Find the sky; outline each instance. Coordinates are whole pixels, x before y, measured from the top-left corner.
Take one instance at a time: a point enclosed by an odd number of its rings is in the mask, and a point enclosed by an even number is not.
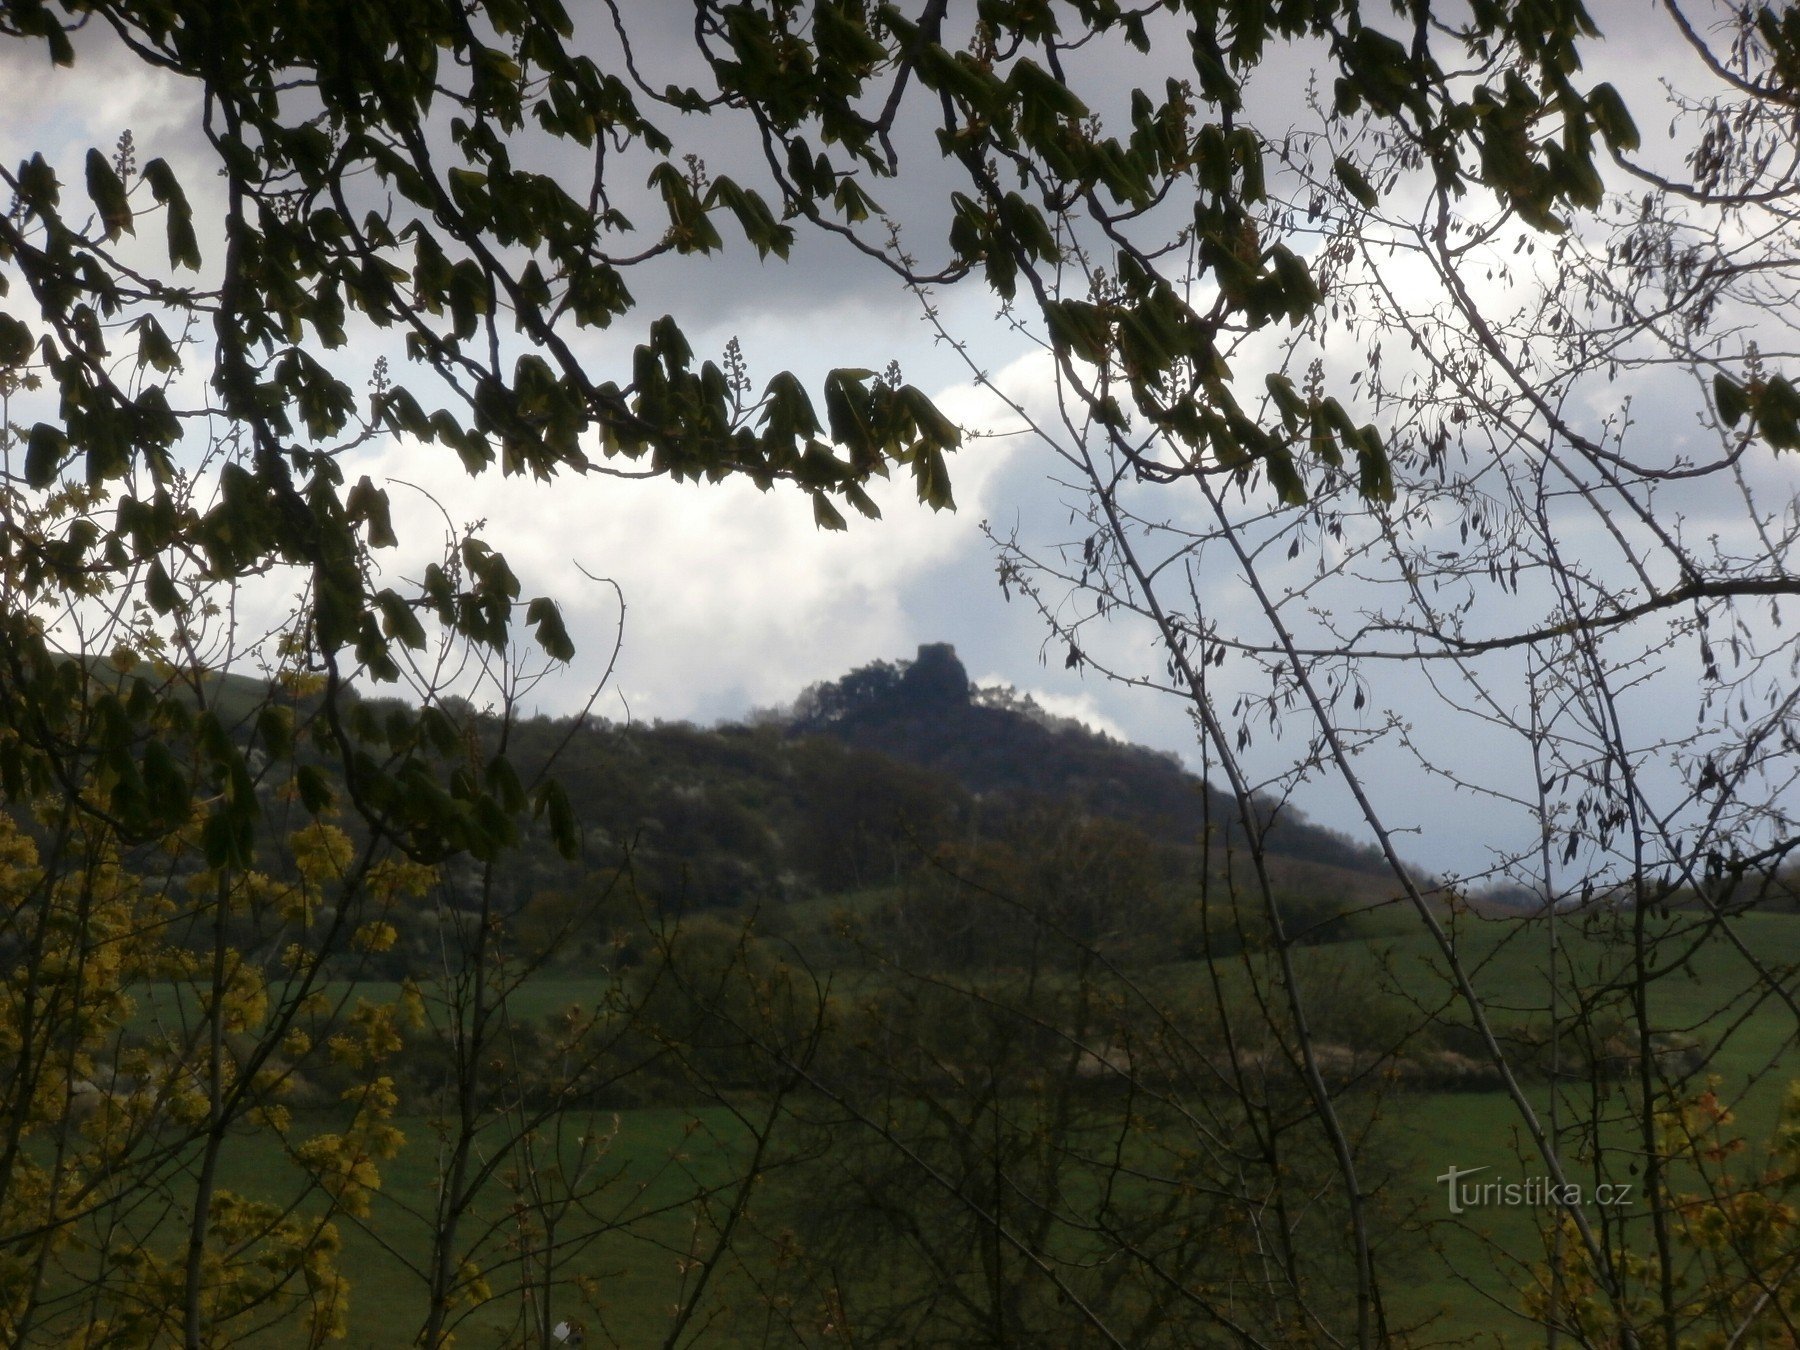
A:
[[[1071,512],[1084,502],[1056,480],[1064,465],[933,331],[919,299],[838,241],[803,234],[790,262],[762,261],[736,240],[717,258],[683,261],[632,277],[638,314],[584,349],[597,370],[625,371],[631,346],[660,312],[678,316],[699,356],[715,356],[737,338],[758,384],[785,367],[810,382],[835,365],[882,369],[891,359],[971,434],[950,463],[957,509],[937,514],[916,503],[905,480],[880,487],[881,521],[853,519],[845,533],[820,532],[803,495],[736,483],[701,485],[590,476],[546,485],[446,470],[444,451],[389,440],[366,448],[347,469],[387,482],[403,547],[388,567],[412,577],[448,533],[478,521],[533,594],[557,597],[580,650],[573,668],[533,688],[530,706],[554,714],[584,705],[623,628],[618,661],[594,708],[609,719],[718,721],[789,702],[807,685],[875,660],[906,658],[922,643],[951,642],[977,682],[1011,684],[1057,712],[1205,766],[1187,705],[1165,694],[1105,679],[1091,664],[1072,670],[1031,604],[1002,590],[987,527],[1045,550],[1083,535]],[[1496,810],[1496,799],[1421,773],[1409,744],[1450,763],[1477,757],[1513,787],[1530,771],[1516,739],[1446,710],[1419,675],[1388,667],[1371,678],[1367,724],[1405,727],[1365,746],[1358,760],[1405,857],[1435,871],[1478,872],[1498,847],[1520,847],[1532,830],[1524,815]],[[101,36],[88,36],[73,71],[54,71],[34,55],[0,49],[0,156],[11,163],[39,148],[77,184],[81,154],[131,128],[142,159],[161,154],[176,164],[204,220],[209,191],[192,93],[148,71]],[[933,297],[942,323],[1007,398],[1042,417],[1054,409],[1054,370],[1040,349],[996,317],[993,299],[972,282]],[[1588,74],[1619,83],[1647,132],[1659,128],[1660,79],[1689,69],[1680,40],[1642,0],[1601,0],[1590,7],[1606,33]],[[870,185],[884,207],[929,251],[950,177],[921,131],[903,147],[921,167],[903,183]],[[1121,112],[1127,89],[1178,71],[1185,44],[1164,33],[1149,59],[1092,49],[1079,76],[1100,112]],[[1303,120],[1305,83],[1319,53],[1297,48],[1273,54],[1252,88],[1252,118],[1266,130]],[[682,30],[651,17],[638,34],[638,58],[654,82],[694,78]],[[1146,632],[1125,622],[1090,632],[1092,654],[1119,670],[1156,675],[1162,662]],[[1314,773],[1293,800],[1315,820],[1363,839],[1361,814],[1342,784]],[[743,164],[747,148],[714,122],[685,119],[675,133],[713,166]],[[1691,391],[1651,381],[1636,390],[1638,417],[1678,429],[1692,420]],[[1303,719],[1252,746],[1246,760],[1274,779],[1308,738]],[[1205,573],[1209,617],[1249,614],[1240,576],[1214,559]],[[1681,719],[1683,701],[1660,690],[1643,693],[1645,720]],[[1517,714],[1526,696],[1519,671],[1496,666],[1492,679]],[[1251,673],[1219,675],[1220,704],[1251,691]],[[1361,349],[1329,352],[1336,379],[1347,381],[1364,358]],[[1764,486],[1778,502],[1794,480],[1777,472]],[[1617,404],[1615,390],[1595,392],[1595,419]],[[1363,601],[1355,590],[1337,593],[1340,611]],[[352,355],[367,365],[378,346],[366,340]],[[285,597],[264,593],[257,602],[275,612]],[[1198,509],[1190,500],[1167,508],[1177,516]]]

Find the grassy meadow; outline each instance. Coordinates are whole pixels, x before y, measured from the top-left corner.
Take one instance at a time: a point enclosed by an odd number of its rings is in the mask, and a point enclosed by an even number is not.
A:
[[[566,1224],[598,1233],[567,1253],[565,1272],[588,1277],[589,1307],[564,1290],[552,1316],[583,1319],[592,1344],[661,1345],[674,1308],[692,1298],[695,1263],[729,1209],[752,1133],[730,1106],[626,1105],[568,1117],[559,1138],[542,1141],[541,1166],[560,1149],[568,1168],[588,1137],[584,1167],[595,1194]],[[1451,1165],[1496,1180],[1541,1176],[1512,1102],[1499,1088],[1400,1085],[1380,1095],[1373,1131],[1382,1142],[1373,1181],[1377,1211],[1426,1234],[1394,1260],[1386,1296],[1390,1326],[1421,1328],[1420,1337],[1500,1346],[1529,1333],[1514,1311],[1540,1257],[1546,1209],[1494,1207],[1451,1217],[1439,1176]],[[1754,1152],[1769,1135],[1787,1082],[1800,1076],[1793,1013],[1781,997],[1744,998],[1754,981],[1751,958],[1778,974],[1791,995],[1800,954],[1800,917],[1768,913],[1732,921],[1742,951],[1718,931],[1657,948],[1666,967],[1648,986],[1654,1026],[1692,1040],[1706,1059],[1694,1082],[1713,1078]],[[340,1220],[351,1294],[351,1346],[384,1348],[408,1343],[424,1312],[425,1221],[435,1203],[444,1124],[425,1114],[397,1118],[408,1142],[384,1168],[381,1190],[366,1221]],[[1371,925],[1381,935],[1299,950],[1300,978],[1328,1006],[1334,990],[1358,990],[1350,1017],[1375,1029],[1464,1020],[1432,940],[1389,917]],[[831,1195],[795,1196],[778,1149],[682,1343],[706,1346],[758,1343],[771,1324],[766,1291],[784,1217],[797,1201],[830,1206]],[[1547,922],[1461,917],[1453,924],[1457,949],[1499,1030],[1513,1038],[1548,1025],[1551,988]],[[1629,915],[1605,919],[1559,918],[1559,1003],[1632,974],[1617,928]],[[542,1023],[573,1005],[592,1009],[605,995],[606,983],[562,969],[539,974],[514,990],[507,1011],[514,1021]],[[263,1131],[228,1148],[224,1184],[251,1194],[289,1190],[296,1175],[279,1142]],[[503,1157],[465,1232],[487,1228],[486,1259],[498,1285],[519,1258],[503,1180],[511,1163]],[[503,1299],[468,1313],[458,1328],[459,1347],[515,1342],[522,1332],[519,1301]],[[1556,1102],[1544,1075],[1530,1075],[1523,1086],[1541,1121],[1565,1130],[1588,1105],[1577,1082]],[[180,1019],[182,1003],[165,991],[140,991],[138,1019],[144,1023]],[[1220,963],[1227,999],[1248,986],[1257,957]],[[1163,987],[1202,983],[1208,972],[1193,961],[1157,972]],[[1612,1120],[1599,1133],[1607,1149],[1633,1149],[1630,1121]],[[329,1113],[301,1112],[294,1119],[294,1137],[330,1127]],[[265,1328],[255,1339],[270,1346],[295,1343],[295,1328],[284,1323]],[[1571,1176],[1586,1179],[1580,1142],[1564,1138]],[[1627,1242],[1645,1234],[1642,1206],[1625,1211]],[[393,997],[398,985],[373,981],[353,991],[377,999]],[[1679,913],[1657,925],[1692,928],[1696,916]],[[696,1192],[711,1192],[707,1215],[697,1221]],[[867,971],[845,977],[842,988],[868,984]]]

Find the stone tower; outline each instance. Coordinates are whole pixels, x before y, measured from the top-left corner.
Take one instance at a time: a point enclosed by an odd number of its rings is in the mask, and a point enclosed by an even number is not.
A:
[[[971,690],[969,678],[952,645],[947,643],[920,644],[916,658],[901,679],[901,691],[906,701],[918,707],[962,706],[970,702]]]

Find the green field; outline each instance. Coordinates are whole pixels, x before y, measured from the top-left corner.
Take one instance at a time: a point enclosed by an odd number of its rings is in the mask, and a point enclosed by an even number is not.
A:
[[[642,1108],[620,1112],[608,1157],[613,1175],[598,1213],[612,1229],[572,1263],[571,1269],[594,1275],[599,1287],[599,1311],[583,1308],[565,1291],[553,1315],[581,1318],[590,1328],[591,1343],[606,1343],[593,1335],[602,1326],[623,1346],[660,1344],[669,1324],[669,1310],[683,1295],[680,1265],[695,1235],[689,1205],[697,1187],[725,1185],[735,1177],[734,1160],[741,1137],[728,1112]],[[367,1226],[345,1226],[344,1268],[352,1273],[351,1334],[345,1345],[376,1350],[409,1344],[425,1315],[425,1230],[416,1208],[435,1199],[434,1130],[431,1121],[416,1117],[400,1120],[410,1144],[387,1168],[382,1191]],[[470,1313],[456,1330],[459,1346],[495,1346],[518,1334],[518,1302],[500,1300]],[[484,1206],[476,1218],[483,1223],[505,1222],[501,1206]],[[612,1132],[615,1120],[609,1112],[590,1121],[597,1130]]]
[[[1444,1186],[1435,1180],[1447,1167],[1491,1169],[1485,1176],[1517,1180],[1544,1174],[1513,1102],[1502,1091],[1417,1093],[1400,1105],[1397,1124],[1414,1165],[1399,1170],[1392,1185],[1398,1203],[1420,1203],[1445,1221],[1433,1234],[1442,1251],[1423,1260],[1420,1277],[1397,1290],[1396,1311],[1414,1316],[1441,1314],[1436,1330],[1492,1346],[1542,1338],[1516,1316],[1516,1289],[1542,1255],[1542,1209],[1492,1207],[1449,1221]],[[1702,1077],[1717,1077],[1719,1096],[1734,1109],[1736,1127],[1756,1150],[1770,1137],[1784,1090],[1800,1073],[1795,1016],[1782,998],[1760,985],[1760,976],[1736,945],[1716,931],[1692,950],[1690,958],[1648,985],[1653,1027],[1696,1037],[1706,1051]],[[1496,1023],[1547,1025],[1550,986],[1547,925],[1538,922],[1467,921],[1458,927],[1458,950]],[[1609,976],[1630,973],[1629,951],[1609,933],[1587,932],[1566,917],[1560,921],[1561,1006],[1567,1011],[1571,988],[1596,988]],[[1800,916],[1747,914],[1732,921],[1743,947],[1794,996],[1800,952]],[[1382,941],[1380,961],[1369,961],[1372,976],[1420,991],[1448,988],[1444,964],[1433,940],[1422,934]],[[1527,1081],[1525,1091],[1542,1125],[1569,1125],[1583,1105],[1578,1092],[1554,1113],[1547,1082]],[[1624,1151],[1635,1145],[1628,1125],[1621,1120],[1602,1132],[1609,1146]],[[1572,1147],[1564,1155],[1572,1179],[1587,1180]],[[1647,1224],[1641,1204],[1625,1212],[1639,1234]],[[1676,914],[1671,926],[1692,925],[1696,916]],[[1514,1272],[1513,1288],[1496,1273],[1496,1265]],[[1332,947],[1312,954],[1328,961],[1340,950]]]
[[[1502,1091],[1400,1088],[1383,1100],[1378,1204],[1427,1232],[1388,1269],[1387,1311],[1394,1326],[1431,1320],[1434,1336],[1502,1346],[1528,1330],[1511,1312],[1540,1252],[1544,1209],[1492,1207],[1451,1220],[1439,1176],[1451,1165],[1513,1180],[1542,1175],[1513,1104]],[[603,1111],[564,1123],[567,1136],[610,1136],[603,1161],[589,1170],[601,1186],[581,1223],[600,1232],[565,1268],[592,1277],[594,1308],[560,1305],[554,1316],[577,1316],[624,1346],[660,1344],[684,1292],[682,1268],[709,1240],[740,1173],[748,1132],[728,1109],[660,1106]],[[1695,1038],[1707,1057],[1700,1078],[1715,1075],[1748,1140],[1767,1138],[1782,1089],[1800,1073],[1792,1012],[1780,997],[1745,998],[1755,979],[1746,958],[1716,932],[1649,986],[1654,1028]],[[352,1278],[352,1346],[389,1347],[407,1343],[424,1314],[425,1213],[435,1203],[440,1129],[424,1115],[399,1120],[409,1142],[384,1169],[382,1192],[366,1225],[345,1220],[343,1266]],[[1463,1014],[1442,997],[1447,984],[1436,948],[1424,934],[1310,948],[1298,954],[1306,987],[1362,990],[1359,1015],[1385,1024],[1419,1019],[1421,1005],[1454,1022]],[[1462,921],[1457,928],[1457,947],[1496,1023],[1515,1030],[1548,1024],[1548,933],[1543,922]],[[757,1202],[739,1235],[738,1254],[722,1266],[684,1343],[727,1345],[758,1340],[767,1314],[758,1291],[780,1207]],[[1628,946],[1565,919],[1560,937],[1564,986],[1594,988],[1629,970]],[[512,994],[508,1012],[517,1022],[541,1021],[572,1005],[594,1007],[605,982],[556,972],[528,981]],[[1794,989],[1793,965],[1800,960],[1800,918],[1765,914],[1735,921],[1743,945]],[[226,1184],[254,1194],[293,1171],[274,1140],[258,1134],[229,1151]],[[506,1196],[497,1184],[470,1217],[471,1226],[492,1225],[484,1256],[501,1284],[512,1256]],[[458,1329],[461,1346],[497,1345],[520,1332],[517,1298],[476,1309]],[[1539,1119],[1567,1126],[1581,1105],[1577,1094],[1554,1105],[1542,1075],[1524,1080]],[[183,1002],[166,991],[140,991],[139,1021],[179,1019]],[[1627,1121],[1601,1131],[1609,1149],[1634,1146]],[[1203,972],[1191,965],[1161,971],[1162,985],[1197,981]],[[696,1223],[695,1192],[720,1188],[707,1218]],[[1248,985],[1250,968],[1236,963],[1223,970],[1228,990]],[[390,998],[397,986],[372,982],[353,992]],[[278,1327],[259,1339],[268,1344],[288,1344],[290,1328]],[[330,1123],[303,1115],[294,1122],[299,1135]],[[770,1198],[783,1195],[779,1166],[765,1184]],[[1574,1145],[1566,1144],[1571,1175],[1583,1176]],[[1628,1213],[1627,1234],[1644,1227]]]

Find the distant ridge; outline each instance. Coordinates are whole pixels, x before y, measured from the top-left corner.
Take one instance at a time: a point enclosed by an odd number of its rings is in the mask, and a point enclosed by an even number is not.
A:
[[[1193,844],[1209,822],[1217,837],[1243,838],[1233,800],[1182,768],[1174,758],[1140,746],[1124,744],[1069,719],[1049,717],[1009,690],[976,688],[950,643],[921,644],[913,661],[879,661],[804,691],[786,720],[789,736],[822,736],[944,774],[978,797],[998,793],[1067,801],[1087,813],[1128,822],[1165,843]],[[1386,873],[1379,854],[1312,823],[1292,808],[1284,808],[1266,836],[1271,854],[1372,875]]]

